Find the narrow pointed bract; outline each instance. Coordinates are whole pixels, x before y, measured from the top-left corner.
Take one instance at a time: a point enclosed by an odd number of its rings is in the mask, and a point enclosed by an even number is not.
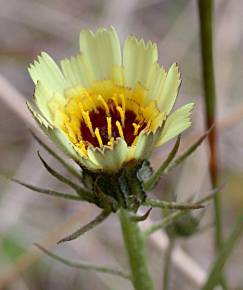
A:
[[[63,183],[64,183],[73,188],[74,190],[79,191],[81,189],[79,185],[76,184],[69,179],[65,177],[59,173],[50,166],[47,163],[42,157],[40,154],[39,150],[37,153],[39,158],[47,171],[53,176],[57,179]]]
[[[76,239],[99,224],[101,223],[110,215],[111,211],[110,209],[105,209],[93,220],[84,226],[77,230],[71,234],[63,238],[59,241],[58,240],[58,244]]]
[[[64,193],[49,189],[39,187],[25,182],[23,182],[17,179],[14,178],[10,179],[14,182],[19,184],[33,191],[44,194],[52,196],[59,197],[72,200],[80,201],[85,200],[78,196],[72,194]]]
[[[149,179],[144,182],[144,187],[145,191],[149,191],[153,189],[156,185],[160,178],[163,174],[172,161],[176,155],[178,151],[180,143],[180,134],[177,138],[177,140],[171,151],[166,159],[159,168]]]
[[[31,133],[34,138],[38,143],[40,145],[52,156],[62,164],[71,174],[75,176],[80,180],[82,178],[82,174],[80,170],[80,172],[75,168],[71,165],[58,154],[49,146],[44,142],[32,131],[31,132]]]

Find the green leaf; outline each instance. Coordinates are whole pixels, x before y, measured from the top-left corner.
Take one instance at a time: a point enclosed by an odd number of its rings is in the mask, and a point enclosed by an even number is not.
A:
[[[81,197],[79,196],[74,195],[65,193],[63,193],[56,191],[39,187],[26,183],[14,178],[13,178],[10,180],[21,185],[27,188],[36,192],[40,193],[57,197],[59,197],[72,200],[82,201]]]
[[[82,174],[67,162],[61,157],[45,143],[32,131],[31,132],[31,133],[33,137],[38,143],[40,145],[51,155],[63,165],[70,173],[74,175],[80,180],[82,178]]]
[[[117,269],[116,269],[113,267],[102,266],[90,263],[86,261],[75,260],[71,260],[66,258],[64,258],[49,251],[43,247],[38,244],[35,244],[39,249],[45,253],[50,257],[68,266],[80,269],[87,270],[92,270],[98,272],[107,273],[105,274],[110,274],[122,277],[122,278],[130,280],[131,279],[129,274]]]
[[[202,288],[201,290],[213,290],[214,288],[219,282],[221,278],[222,272],[225,265],[225,264],[230,257],[237,243],[243,232],[243,212],[241,212],[229,237],[223,244],[215,261],[211,269],[207,280],[205,284]]]
[[[111,209],[104,209],[95,219],[90,222],[73,233],[64,238],[59,241],[58,240],[58,244],[76,239],[80,236],[82,235],[104,221],[110,214],[111,213]]]
[[[169,165],[166,169],[164,173],[166,174],[167,173],[176,167],[180,164],[189,156],[198,148],[207,137],[210,132],[214,128],[212,127],[201,136],[183,153],[170,164]]]
[[[143,186],[145,191],[149,191],[153,189],[156,185],[161,177],[165,172],[166,169],[172,161],[178,151],[180,143],[180,134],[177,138],[177,140],[171,151],[166,159],[157,171],[145,182]]]

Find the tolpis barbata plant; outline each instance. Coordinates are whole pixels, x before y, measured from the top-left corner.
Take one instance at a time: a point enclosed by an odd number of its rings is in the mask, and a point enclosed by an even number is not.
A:
[[[33,134],[37,141],[65,166],[71,173],[79,179],[78,184],[61,175],[53,169],[39,156],[45,167],[51,174],[74,189],[77,195],[70,195],[36,187],[32,185],[20,182],[23,185],[37,191],[67,198],[87,201],[95,204],[104,211],[86,228],[81,229],[61,241],[72,240],[107,217],[112,212],[116,212],[122,208],[130,212],[134,219],[141,220],[146,217],[148,213],[141,217],[135,215],[140,206],[175,208],[187,209],[201,207],[198,203],[191,205],[165,202],[148,198],[146,192],[151,191],[157,183],[161,175],[166,173],[180,163],[201,144],[207,133],[202,136],[198,141],[183,154],[176,159],[174,158],[178,150],[180,141],[180,134],[192,124],[190,119],[193,103],[187,104],[172,112],[176,99],[181,81],[178,66],[174,63],[167,72],[158,62],[158,52],[157,45],[151,42],[145,43],[143,39],[138,39],[133,36],[128,36],[122,49],[115,29],[111,27],[107,29],[101,28],[95,33],[89,30],[83,30],[80,34],[80,53],[68,59],[61,60],[59,66],[47,53],[42,52],[29,68],[29,73],[35,85],[33,101],[27,103],[29,110],[44,132],[64,153],[79,166],[73,167]],[[177,140],[172,150],[166,160],[156,172],[153,171],[148,161],[154,149],[164,144],[177,136]]]
[[[80,32],[80,51],[76,56],[62,60],[58,66],[47,53],[42,52],[28,69],[35,86],[33,101],[27,103],[29,110],[43,131],[74,163],[69,163],[47,145],[33,132],[34,138],[76,178],[76,182],[62,175],[48,165],[38,152],[38,154],[44,166],[50,174],[73,189],[75,194],[68,194],[39,187],[15,179],[13,180],[28,188],[38,192],[73,200],[90,202],[101,208],[101,213],[91,222],[58,242],[73,240],[99,224],[113,212],[118,214],[130,263],[131,274],[126,274],[107,268],[70,262],[49,252],[41,247],[40,248],[56,259],[67,264],[118,275],[131,280],[136,290],[153,290],[153,284],[148,271],[144,249],[144,238],[156,230],[165,227],[188,210],[202,208],[201,201],[192,204],[163,201],[151,198],[148,193],[155,187],[162,175],[167,173],[178,165],[198,147],[207,136],[208,132],[203,135],[190,147],[178,157],[176,157],[180,142],[180,134],[192,125],[190,118],[193,104],[189,103],[174,111],[173,110],[181,81],[178,67],[173,63],[167,72],[158,62],[158,54],[157,45],[129,35],[122,50],[115,28],[111,27],[107,29],[101,28],[95,33],[87,29]],[[176,209],[163,220],[143,234],[136,223],[145,219],[153,206],[169,210]],[[174,138],[178,137],[171,151],[159,168],[154,172],[149,163],[149,159],[154,149]],[[137,212],[141,205],[149,207],[146,213],[140,216]]]

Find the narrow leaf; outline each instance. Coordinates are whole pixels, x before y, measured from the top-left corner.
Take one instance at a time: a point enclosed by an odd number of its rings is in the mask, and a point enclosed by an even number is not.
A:
[[[145,191],[149,191],[153,189],[156,185],[161,177],[164,173],[166,169],[172,161],[178,151],[180,143],[180,135],[179,135],[175,144],[172,149],[167,158],[156,172],[145,182],[143,186]]]
[[[221,278],[222,272],[225,265],[225,264],[230,257],[236,245],[236,244],[243,233],[243,212],[241,212],[233,229],[228,239],[225,241],[220,250],[218,256],[211,269],[207,280],[205,284],[202,288],[202,290],[213,290],[214,288],[219,282]]]
[[[32,131],[31,132],[31,133],[33,137],[38,143],[40,145],[51,155],[63,165],[68,171],[74,175],[79,179],[82,178],[82,174],[67,162],[53,150],[45,143]]]
[[[183,153],[177,158],[166,168],[165,173],[167,173],[176,167],[180,164],[189,156],[196,150],[207,137],[209,133],[210,133],[213,128],[213,125],[210,129],[205,132],[202,136],[198,138],[198,140],[194,143]]]
[[[43,247],[38,244],[35,244],[39,249],[45,253],[50,257],[68,266],[80,269],[87,270],[91,270],[108,274],[110,274],[122,277],[122,278],[130,280],[131,279],[129,274],[117,269],[116,269],[112,266],[108,267],[106,266],[93,264],[85,261],[76,260],[72,260],[65,258],[64,258],[49,251]]]
[[[192,209],[197,209],[204,208],[204,205],[203,205],[199,203],[190,204],[184,203],[171,202],[154,199],[147,198],[143,204],[143,205],[148,206],[161,208],[168,209],[179,209],[183,210]]]
[[[81,197],[79,196],[74,195],[70,194],[63,193],[52,190],[39,187],[23,182],[17,179],[12,178],[11,180],[14,182],[19,184],[27,188],[36,192],[37,192],[48,195],[59,197],[67,199],[74,200],[82,201]]]
[[[64,238],[59,241],[58,240],[58,244],[76,239],[77,238],[93,228],[102,222],[110,215],[111,211],[110,209],[108,210],[103,210],[96,218],[86,225],[82,227],[70,235]]]

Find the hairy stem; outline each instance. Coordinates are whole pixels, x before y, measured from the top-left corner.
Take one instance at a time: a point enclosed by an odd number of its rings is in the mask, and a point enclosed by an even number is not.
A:
[[[140,229],[137,223],[131,220],[129,213],[125,209],[121,208],[119,211],[119,215],[123,236],[124,241],[128,256],[130,265],[132,282],[135,290],[152,290],[154,289],[152,281],[150,275],[148,271],[147,261],[145,255],[145,249],[144,240]]]

